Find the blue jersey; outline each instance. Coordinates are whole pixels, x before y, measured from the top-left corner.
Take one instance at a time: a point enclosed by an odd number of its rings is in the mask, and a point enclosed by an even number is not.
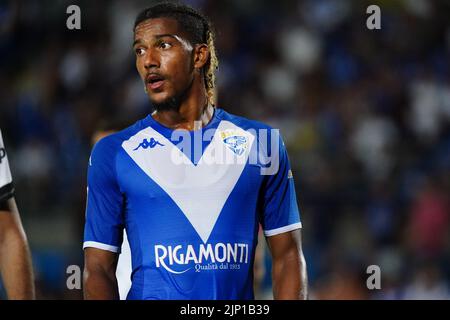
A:
[[[216,107],[213,117],[206,127],[192,131],[170,129],[157,122],[150,115],[124,130],[100,140],[94,148],[89,162],[88,177],[88,191],[84,243],[83,247],[93,247],[114,252],[120,252],[124,227],[127,233],[132,257],[132,284],[127,299],[253,299],[253,265],[259,227],[260,223],[267,237],[301,228],[300,218],[289,161],[282,139],[267,125],[232,115]]]

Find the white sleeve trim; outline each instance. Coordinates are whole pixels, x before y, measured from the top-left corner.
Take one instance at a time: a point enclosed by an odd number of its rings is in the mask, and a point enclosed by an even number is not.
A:
[[[116,253],[120,253],[119,247],[106,244],[98,242],[92,241],[85,241],[83,244],[83,249],[88,248],[86,247],[91,247],[108,251]]]
[[[272,236],[287,232],[297,229],[303,228],[302,227],[302,223],[300,222],[278,228],[269,230],[264,230],[264,235],[267,236]]]

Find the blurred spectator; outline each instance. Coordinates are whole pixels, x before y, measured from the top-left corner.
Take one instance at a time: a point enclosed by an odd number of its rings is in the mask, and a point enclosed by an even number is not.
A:
[[[409,238],[412,244],[415,254],[420,257],[437,258],[442,254],[449,238],[450,230],[450,211],[448,195],[443,193],[432,181],[428,180],[424,184],[415,200],[412,204],[412,209],[410,221]]]
[[[429,264],[418,269],[414,274],[412,280],[409,285],[406,286],[403,299],[416,300],[439,300],[450,299],[450,294],[448,285],[439,269],[433,264]]]

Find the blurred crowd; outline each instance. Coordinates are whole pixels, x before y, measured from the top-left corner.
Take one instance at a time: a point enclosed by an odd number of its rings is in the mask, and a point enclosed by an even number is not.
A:
[[[218,106],[232,113],[263,121],[281,130],[287,145],[296,183],[303,224],[303,242],[308,268],[311,299],[450,299],[450,5],[448,1],[428,0],[367,1],[335,0],[224,1],[191,0],[186,2],[207,14],[217,30],[216,44],[220,63],[218,74]],[[0,126],[8,150],[17,192],[16,196],[32,250],[37,280],[38,299],[79,299],[82,291],[66,289],[67,265],[83,265],[82,241],[85,201],[87,164],[94,132],[108,122],[130,125],[150,112],[151,108],[134,65],[132,46],[134,17],[151,1],[13,1],[0,4]],[[266,255],[257,298],[270,298],[270,257]],[[368,30],[366,7],[376,3],[381,9],[381,30]],[[66,7],[77,3],[81,10],[81,30],[68,30]],[[379,265],[381,272],[381,290],[369,290],[366,286],[369,265]]]

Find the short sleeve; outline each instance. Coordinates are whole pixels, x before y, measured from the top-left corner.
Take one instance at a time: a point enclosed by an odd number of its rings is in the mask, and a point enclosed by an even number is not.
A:
[[[116,148],[107,137],[99,141],[94,148],[89,160],[88,175],[86,214],[83,249],[87,247],[92,247],[113,252],[120,252],[123,236],[124,221],[123,214],[123,206],[124,200],[118,184],[115,166],[115,158]]]
[[[4,201],[12,197],[14,192],[13,184],[12,182],[12,178],[9,165],[6,150],[3,141],[2,135],[0,130],[0,201]]]
[[[264,231],[265,236],[271,236],[298,229],[302,227],[296,196],[295,185],[286,148],[281,137],[279,137],[278,170],[275,170],[273,174],[267,175],[263,192],[263,211],[261,223]]]

